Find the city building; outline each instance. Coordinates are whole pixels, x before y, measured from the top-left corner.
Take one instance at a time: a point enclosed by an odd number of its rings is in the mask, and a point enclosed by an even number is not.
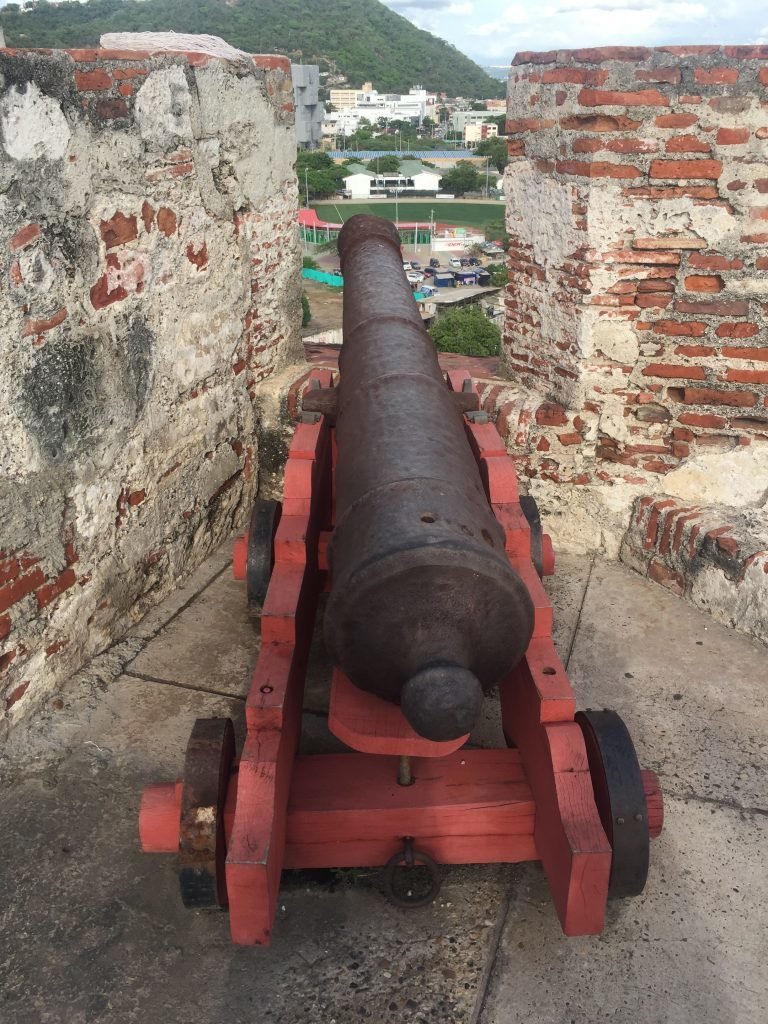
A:
[[[292,65],[291,70],[294,98],[297,144],[300,149],[318,149],[322,136],[324,107],[319,98],[320,75],[318,65]]]
[[[419,125],[426,116],[434,110],[437,96],[419,87],[410,89],[408,94],[385,94],[373,89],[371,83],[366,82],[360,90],[346,89],[330,89],[330,101],[334,110],[327,114],[324,134],[335,134],[337,130],[336,125],[348,125],[351,119],[357,125],[363,116],[373,123],[380,118],[391,120],[407,120]]]
[[[348,172],[344,179],[345,192],[353,199],[358,199],[397,194],[402,195],[425,193],[434,194],[438,193],[442,172],[427,167],[418,160],[401,160],[398,172],[379,173],[370,170],[362,164],[352,164],[348,166]]]
[[[464,130],[467,125],[474,125],[481,124],[487,121],[491,115],[487,111],[457,110],[450,114],[450,125],[453,132],[463,134]]]
[[[482,123],[478,124],[466,124],[463,131],[463,138],[465,143],[476,143],[489,138],[497,137],[498,133],[498,126],[494,123]]]

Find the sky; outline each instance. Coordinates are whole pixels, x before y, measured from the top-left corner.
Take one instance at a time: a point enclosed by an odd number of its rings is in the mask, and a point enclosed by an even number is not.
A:
[[[768,43],[768,0],[531,0],[524,2],[509,0],[382,0],[386,5],[418,26],[449,41],[481,65],[507,65],[518,50],[544,50],[611,45],[731,44]]]

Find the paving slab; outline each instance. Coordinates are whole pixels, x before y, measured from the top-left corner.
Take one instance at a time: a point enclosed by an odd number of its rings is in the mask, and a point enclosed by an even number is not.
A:
[[[678,796],[728,802],[734,806],[768,808],[768,653],[763,645],[719,624],[670,593],[616,563],[598,562],[592,575],[570,663],[570,673],[582,707],[614,707],[625,719],[645,766],[658,771],[668,791]]]
[[[260,648],[260,634],[258,620],[248,609],[244,582],[233,579],[227,566],[166,625],[162,626],[141,652],[125,669],[130,673],[142,677],[177,683],[192,688],[246,697],[250,682],[250,671]]]
[[[191,726],[196,716],[229,714],[242,736],[243,694],[222,678],[222,651],[240,651],[225,673],[245,672],[258,647],[241,588],[218,569],[142,636],[129,638],[115,664],[128,670],[90,672],[46,725],[51,757],[5,766],[0,805],[0,847],[7,897],[0,932],[0,1020],[7,1024],[261,1023],[272,1024],[502,1024],[595,1024],[604,1020],[626,1024],[748,1024],[768,1019],[768,983],[762,949],[768,903],[764,857],[767,825],[764,774],[767,743],[765,649],[722,627],[623,567],[565,557],[547,586],[556,609],[556,643],[575,680],[581,705],[614,706],[626,717],[646,764],[659,770],[668,792],[666,833],[653,845],[650,883],[642,898],[610,905],[606,932],[599,938],[568,940],[562,937],[539,865],[454,868],[446,872],[442,894],[432,907],[405,912],[388,905],[380,891],[377,871],[285,873],[272,948],[231,947],[226,914],[189,913],[179,903],[174,858],[140,854],[135,829],[142,785],[179,775]],[[327,656],[315,638],[303,750],[334,749],[324,715],[327,699]]]
[[[768,678],[765,648],[713,622],[710,618],[618,564],[596,562],[585,598],[570,661],[570,672],[581,706],[614,707],[628,723],[643,764],[658,771],[665,791],[665,827],[661,838],[652,843],[650,876],[642,897],[611,903],[603,936],[567,940],[560,931],[539,865],[515,868],[503,937],[480,1016],[481,1024],[591,1024],[603,1020],[622,1024],[755,1024],[768,1019],[768,979],[763,940],[768,922],[768,878],[764,853],[768,836],[768,795],[765,782],[768,765]]]

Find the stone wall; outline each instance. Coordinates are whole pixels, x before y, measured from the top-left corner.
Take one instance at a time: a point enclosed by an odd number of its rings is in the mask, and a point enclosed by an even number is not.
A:
[[[692,504],[762,507],[768,490],[768,47],[709,47],[623,48],[518,54],[509,78],[510,162],[505,176],[511,244],[504,359],[518,390],[498,396],[510,444],[523,444],[522,465],[534,491],[553,514],[553,531],[571,547],[617,552],[635,497],[663,492]]]
[[[296,225],[295,145],[290,64],[285,58],[215,59],[200,53],[148,53],[102,50],[58,52],[0,50],[0,429],[0,700],[12,717],[42,698],[56,702],[56,684],[86,659],[105,648],[243,522],[257,483],[259,387],[300,352],[300,257]]]

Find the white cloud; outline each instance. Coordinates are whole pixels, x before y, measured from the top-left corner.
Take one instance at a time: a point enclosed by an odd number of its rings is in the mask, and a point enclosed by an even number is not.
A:
[[[476,0],[475,4],[452,0],[383,0],[391,7],[415,22],[421,15],[431,15],[431,30],[451,42],[481,64],[509,63],[517,51],[614,45],[745,44],[768,41],[768,0],[540,0],[529,3],[508,3],[504,0]]]

